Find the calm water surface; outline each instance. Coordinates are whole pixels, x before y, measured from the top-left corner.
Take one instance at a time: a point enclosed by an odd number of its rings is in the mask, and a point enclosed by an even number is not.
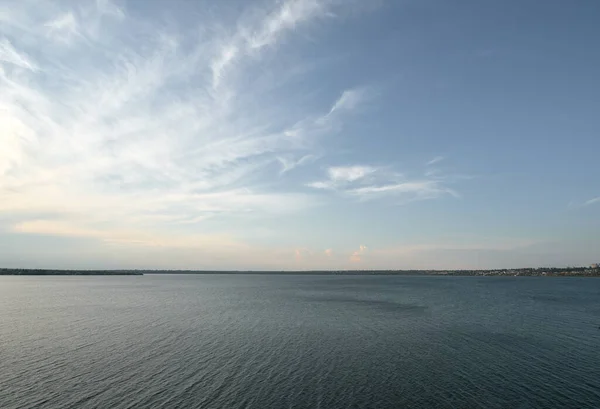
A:
[[[558,278],[520,278],[218,275],[190,276],[149,275],[124,277],[0,277],[0,408],[425,408],[600,408],[600,279]]]

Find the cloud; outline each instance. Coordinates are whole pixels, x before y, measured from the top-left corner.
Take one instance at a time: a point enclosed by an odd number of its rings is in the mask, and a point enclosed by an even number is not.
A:
[[[316,189],[333,189],[333,185],[331,182],[325,181],[315,181],[317,182],[313,182],[307,183],[307,187],[310,187]]]
[[[30,59],[25,53],[17,51],[9,40],[5,38],[0,40],[0,62],[6,63],[15,66],[26,69],[32,71],[37,71],[37,66]]]
[[[125,12],[123,8],[119,7],[110,0],[96,0],[96,6],[99,12],[104,15],[109,15],[121,19],[125,18]]]
[[[292,0],[283,2],[280,7],[269,14],[263,21],[259,29],[247,38],[250,47],[256,49],[275,44],[286,31],[290,31],[297,28],[299,24],[308,22],[317,18],[323,18],[329,16],[329,12],[332,1],[310,0]]]
[[[435,157],[426,163],[427,166],[430,166],[440,162],[444,160],[445,158],[442,156],[437,156]]]
[[[337,126],[338,121],[338,117],[357,111],[358,107],[362,106],[371,98],[374,93],[373,89],[365,86],[365,87],[354,88],[343,91],[341,95],[331,107],[328,113],[316,119],[315,124],[322,127],[329,128]]]
[[[80,36],[78,29],[78,22],[73,12],[69,11],[44,24],[48,36],[56,41],[67,43],[70,43],[74,37]]]
[[[239,52],[238,46],[231,44],[224,46],[220,51],[220,53],[211,61],[210,66],[212,73],[212,80],[213,88],[217,88],[220,84],[221,80],[225,75],[225,71],[230,64],[234,61]]]
[[[452,179],[436,174],[424,179],[412,179],[405,177],[402,173],[393,172],[386,168],[380,168],[372,166],[356,165],[357,166],[330,167],[327,171],[328,178],[325,180],[308,183],[308,187],[325,190],[331,190],[348,197],[352,197],[362,200],[369,200],[392,196],[396,202],[402,204],[418,200],[434,199],[446,196],[461,197],[458,193],[446,185]]]
[[[578,202],[573,200],[568,203],[566,207],[573,209],[579,209],[590,206],[600,203],[600,197],[596,197],[583,202]]]
[[[368,250],[366,246],[362,245],[360,245],[358,250],[355,251],[351,254],[350,258],[350,262],[354,263],[358,263],[362,261],[362,257],[367,251]]]
[[[377,169],[373,167],[369,166],[351,166],[347,167],[330,167],[328,170],[328,174],[331,181],[338,182],[352,182],[362,178],[377,171]]]
[[[367,97],[369,89],[367,88],[355,88],[357,89],[345,90],[342,94],[332,107],[328,115],[330,115],[336,112],[343,111],[350,111],[355,109],[363,103]]]
[[[350,190],[346,193],[357,196],[363,199],[369,199],[384,195],[389,195],[404,196],[408,201],[438,198],[445,195],[450,195],[454,197],[460,197],[458,193],[451,189],[442,186],[438,181],[413,181],[401,183],[373,186],[362,187]]]
[[[326,249],[324,252],[324,254],[328,257],[332,257],[333,255],[333,250],[331,249]]]
[[[314,161],[321,136],[337,132],[362,100],[362,93],[353,89],[339,91],[340,99],[330,102],[331,109],[320,111],[309,107],[299,108],[286,94],[256,85],[252,73],[267,70],[284,79],[288,66],[272,67],[262,54],[282,52],[282,38],[329,16],[337,2],[309,0],[290,0],[274,4],[272,9],[251,10],[228,28],[199,31],[179,26],[176,30],[151,19],[143,19],[107,0],[77,3],[77,8],[69,9],[70,3],[41,3],[33,8],[31,2],[17,2],[8,12],[0,15],[0,124],[0,213],[18,215],[21,221],[14,229],[21,233],[79,236],[103,240],[153,241],[146,236],[177,229],[213,218],[241,217],[302,211],[316,203],[316,197],[279,184],[279,176],[271,171],[275,164],[282,164],[282,173]],[[39,214],[60,215],[64,224],[34,218]]]
[[[378,171],[378,169],[371,166],[356,165],[352,166],[339,166],[329,167],[327,170],[328,179],[324,181],[309,182],[306,186],[318,189],[331,189],[333,190],[341,188],[366,177]]]
[[[283,174],[296,168],[303,165],[313,162],[317,159],[317,155],[309,154],[303,156],[296,160],[292,157],[286,156],[281,156],[276,158],[281,164],[282,168],[279,174]]]
[[[256,58],[257,54],[269,48],[273,48],[286,35],[298,30],[300,26],[330,16],[334,2],[323,0],[290,0],[281,2],[274,10],[256,10],[252,17],[240,20],[237,24],[237,29],[224,40],[216,44],[217,52],[210,62],[210,66],[212,74],[212,85],[214,89],[219,89],[231,68],[245,58],[251,57]]]

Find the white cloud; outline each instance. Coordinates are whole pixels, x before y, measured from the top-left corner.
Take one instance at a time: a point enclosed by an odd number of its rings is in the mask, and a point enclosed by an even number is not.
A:
[[[328,175],[330,179],[335,182],[352,182],[362,178],[377,171],[377,168],[369,166],[350,166],[348,167],[332,167],[328,169]]]
[[[298,29],[303,24],[330,16],[331,12],[332,2],[325,0],[288,0],[282,2],[273,10],[258,11],[251,17],[238,21],[236,30],[225,39],[216,43],[217,51],[210,61],[210,67],[212,74],[212,87],[219,90],[231,67],[245,58],[254,57],[268,47],[275,47],[284,36]]]
[[[326,189],[339,190],[351,184],[367,177],[372,174],[379,171],[379,169],[371,166],[356,165],[354,166],[339,166],[329,167],[327,170],[328,179],[323,181],[318,181],[307,183],[307,186],[317,189]]]
[[[401,204],[419,200],[433,199],[448,195],[455,197],[461,196],[445,184],[452,179],[438,176],[425,179],[410,179],[399,173],[392,172],[385,168],[379,168],[371,166],[358,165],[356,166],[332,167],[327,170],[328,179],[309,183],[306,186],[318,189],[332,190],[344,195],[357,198],[361,200],[370,200],[385,197],[394,197],[397,203]]]
[[[567,205],[568,208],[577,209],[579,209],[590,206],[600,203],[600,197],[596,197],[583,202],[574,201],[574,200],[570,201]]]
[[[48,36],[57,41],[68,43],[72,41],[73,37],[76,37],[80,35],[78,29],[78,23],[76,18],[72,11],[69,11],[48,22],[44,26],[46,27]]]
[[[259,29],[248,37],[248,42],[251,48],[257,49],[267,46],[272,45],[287,31],[295,29],[299,24],[307,22],[317,18],[327,17],[329,15],[328,8],[331,2],[319,0],[290,0],[282,3],[280,7],[269,15],[262,23]]]
[[[318,181],[316,182],[312,182],[307,184],[307,186],[312,188],[319,189],[330,189],[334,188],[334,186],[331,182],[323,181]]]
[[[280,174],[282,174],[292,170],[300,166],[307,164],[316,160],[317,156],[312,154],[308,154],[301,157],[297,160],[291,157],[281,156],[276,159],[281,163],[282,167]]]
[[[217,88],[219,86],[221,79],[225,76],[225,71],[229,65],[234,61],[239,51],[238,47],[232,44],[223,47],[218,55],[211,61],[210,66],[212,72],[212,76],[213,88]]]
[[[597,197],[586,201],[583,205],[586,206],[592,205],[598,203],[600,203],[600,197]]]
[[[448,194],[455,197],[459,197],[458,193],[451,189],[444,187],[437,181],[413,181],[401,183],[375,186],[370,186],[353,189],[348,191],[348,193],[366,199],[372,198],[378,195],[384,195],[388,194],[408,196],[413,200],[433,199]]]
[[[326,128],[333,128],[338,126],[338,116],[342,116],[357,110],[357,108],[365,104],[373,93],[373,89],[368,87],[360,87],[362,88],[357,88],[345,90],[332,106],[327,114],[316,119],[314,124]]]
[[[253,83],[245,75],[247,68],[260,70],[266,62],[259,53],[265,48],[276,54],[282,37],[324,17],[331,11],[329,1],[291,0],[279,3],[272,12],[260,10],[234,24],[233,36],[225,29],[199,39],[188,31],[173,31],[154,21],[138,20],[111,1],[81,2],[73,10],[59,8],[67,3],[41,3],[33,9],[31,2],[18,2],[8,11],[0,10],[0,34],[0,65],[0,90],[0,213],[17,214],[22,220],[15,228],[18,232],[77,236],[116,241],[149,242],[148,235],[228,215],[279,213],[303,210],[316,202],[310,195],[272,187],[280,178],[271,171],[275,163],[281,163],[285,172],[314,160],[319,136],[339,130],[351,110],[345,109],[334,116],[299,108],[282,96],[275,99],[270,91],[248,85]],[[62,224],[33,218],[40,213],[61,216]],[[80,40],[75,47],[63,47],[75,39]]]
[[[367,99],[369,88],[357,88],[344,91],[342,94],[332,107],[329,114],[332,114],[339,111],[350,111],[355,109],[363,103]]]
[[[125,18],[125,11],[110,0],[96,0],[96,5],[98,10],[101,14],[110,15],[120,19]]]
[[[6,63],[12,65],[27,69],[27,70],[36,71],[37,69],[36,64],[32,62],[28,56],[25,53],[17,51],[9,40],[3,37],[0,41],[0,62]]]
[[[437,156],[435,157],[426,163],[426,165],[430,166],[440,162],[444,160],[445,158],[442,156]]]

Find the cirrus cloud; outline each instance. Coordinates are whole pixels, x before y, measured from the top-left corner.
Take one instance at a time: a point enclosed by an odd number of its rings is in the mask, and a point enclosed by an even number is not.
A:
[[[23,233],[57,234],[108,239],[121,236],[121,229],[143,229],[150,223],[162,231],[216,217],[286,213],[304,210],[318,201],[313,196],[281,185],[271,168],[283,163],[283,173],[312,161],[321,136],[337,132],[361,100],[362,88],[339,90],[339,99],[330,101],[329,110],[298,109],[286,94],[259,85],[246,72],[250,69],[283,76],[288,67],[270,68],[266,55],[282,52],[280,40],[329,17],[336,7],[344,6],[334,1],[292,0],[271,3],[244,14],[228,29],[198,32],[193,26],[176,30],[161,21],[128,12],[127,4],[101,0],[78,3],[76,8],[71,2],[20,2],[0,13],[0,130],[0,212],[21,215],[22,221],[14,230]],[[50,214],[68,221],[74,228],[34,219],[39,214]]]

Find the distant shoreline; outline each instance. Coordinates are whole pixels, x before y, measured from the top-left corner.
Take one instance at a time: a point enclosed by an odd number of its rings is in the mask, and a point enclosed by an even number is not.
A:
[[[0,276],[96,276],[100,275],[107,276],[139,276],[145,273],[138,271],[121,271],[99,270],[67,270],[25,269],[0,269]]]
[[[368,275],[391,276],[496,276],[505,277],[524,276],[555,277],[600,277],[600,267],[573,267],[563,268],[549,267],[544,268],[503,269],[487,270],[362,270],[288,271],[219,271],[197,270],[71,270],[49,269],[0,269],[0,276],[125,276],[136,276],[152,274],[166,274],[205,275],[290,275]]]

